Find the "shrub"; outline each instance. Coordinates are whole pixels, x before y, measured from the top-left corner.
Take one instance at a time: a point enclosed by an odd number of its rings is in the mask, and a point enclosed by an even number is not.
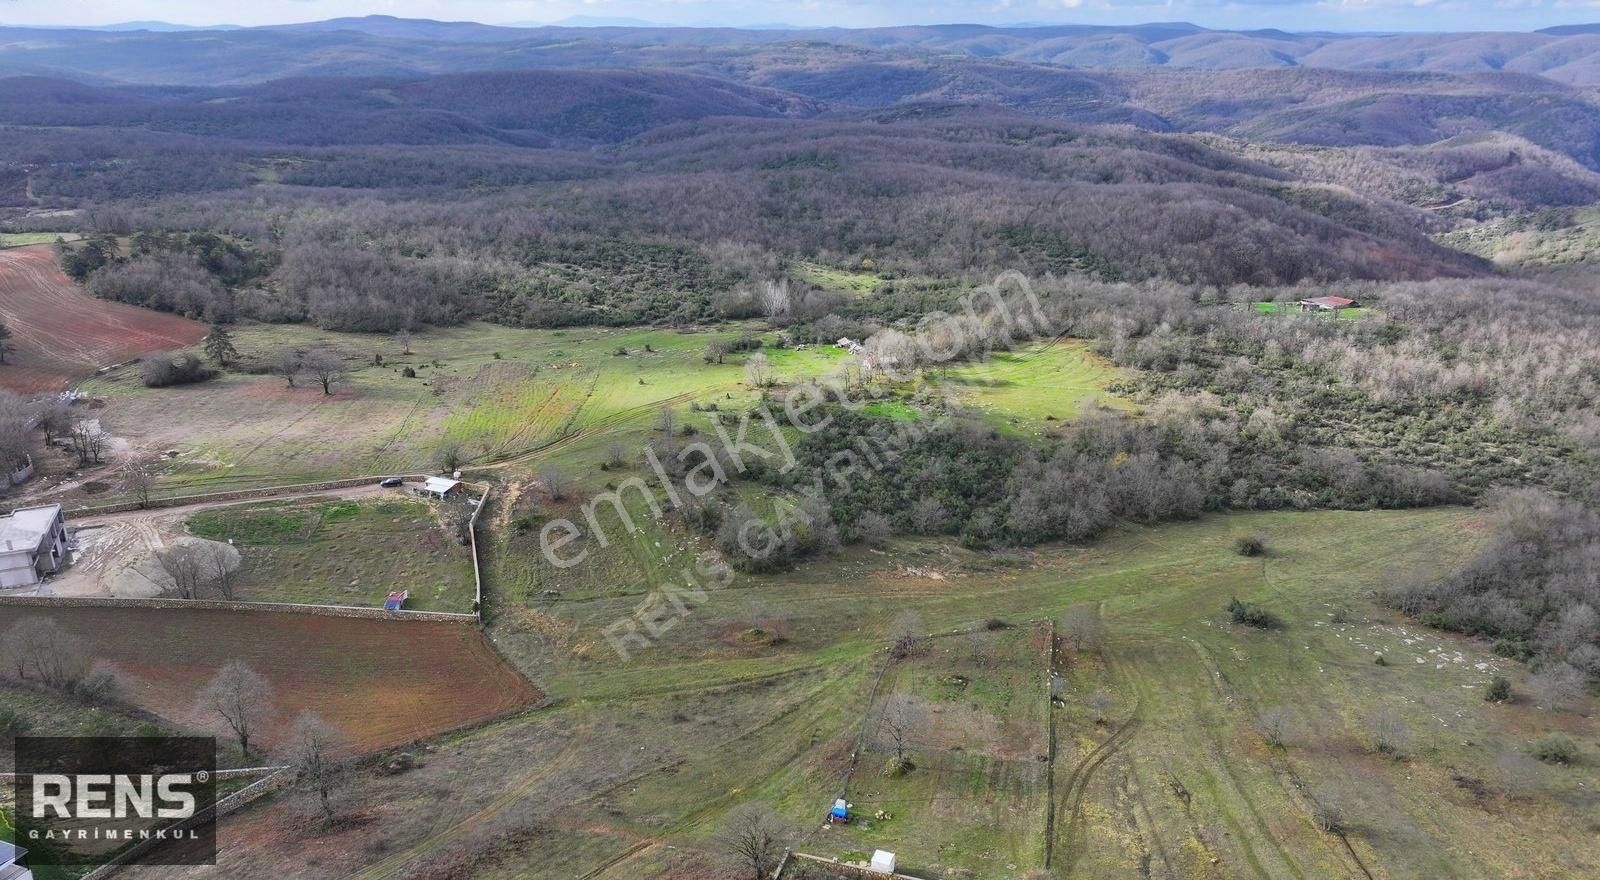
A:
[[[1529,752],[1538,760],[1545,763],[1566,765],[1572,763],[1577,759],[1578,751],[1576,744],[1566,735],[1559,733],[1551,733],[1533,742]]]
[[[141,375],[144,386],[152,388],[172,386],[202,382],[214,377],[216,372],[206,367],[200,359],[193,355],[183,354],[174,358],[158,357],[145,362],[141,368]]]
[[[28,733],[31,726],[27,718],[11,707],[0,706],[0,742],[7,742]]]
[[[1279,620],[1269,611],[1263,607],[1234,598],[1230,602],[1227,609],[1233,622],[1237,624],[1245,625],[1260,629],[1270,629],[1277,628],[1280,624]]]
[[[1239,537],[1236,542],[1236,548],[1239,554],[1248,557],[1257,557],[1263,555],[1266,550],[1266,537],[1260,533],[1252,535]]]
[[[1500,703],[1507,702],[1511,697],[1511,689],[1509,680],[1503,676],[1496,675],[1492,680],[1485,692],[1485,701]]]
[[[892,757],[887,761],[882,774],[887,778],[899,778],[904,776],[916,767],[909,757]]]

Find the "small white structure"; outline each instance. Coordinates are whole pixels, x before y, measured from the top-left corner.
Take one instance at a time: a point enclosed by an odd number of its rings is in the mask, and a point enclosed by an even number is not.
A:
[[[18,509],[0,520],[0,588],[16,588],[37,585],[43,576],[58,571],[66,560],[68,540],[60,504]]]
[[[0,841],[0,880],[32,880],[32,875],[30,870],[21,864],[27,851],[10,843]]]
[[[873,855],[871,861],[871,868],[876,871],[893,874],[896,867],[896,857],[894,853],[882,850],[876,850]]]
[[[447,500],[455,494],[464,490],[464,484],[458,480],[439,477],[428,477],[421,488],[417,491],[421,494],[441,500]]]

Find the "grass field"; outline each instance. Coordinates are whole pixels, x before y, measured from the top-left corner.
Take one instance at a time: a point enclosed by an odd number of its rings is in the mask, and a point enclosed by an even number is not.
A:
[[[737,325],[710,332],[582,330],[544,331],[477,325],[419,333],[410,356],[390,337],[325,333],[308,327],[245,325],[234,333],[245,361],[241,369],[197,386],[146,389],[133,366],[86,380],[83,392],[105,403],[95,413],[102,425],[134,454],[155,457],[172,449],[180,455],[159,461],[160,495],[349,476],[432,470],[439,447],[455,444],[484,476],[531,474],[548,462],[587,475],[613,440],[636,448],[666,406],[703,429],[710,422],[689,410],[695,404],[738,410],[758,397],[747,381],[744,354],[709,364],[700,356],[710,341],[747,332]],[[1018,430],[1038,431],[1050,416],[1068,419],[1085,399],[1117,404],[1102,389],[1117,373],[1077,343],[1061,342],[997,355],[988,362],[933,372],[921,381],[943,385],[957,402]],[[289,388],[282,379],[253,372],[271,351],[281,346],[333,348],[344,357],[352,377],[330,397],[314,386]],[[762,351],[779,383],[823,379],[841,366],[846,352],[824,346]],[[913,401],[892,399],[873,405],[879,415],[911,419],[924,413]],[[910,399],[919,384],[912,381],[896,391]]]
[[[1026,346],[1015,351],[998,353],[983,362],[937,371],[935,381],[943,390],[968,409],[980,412],[993,422],[1035,432],[1041,430],[1048,421],[1070,419],[1085,405],[1129,406],[1123,401],[1106,393],[1104,388],[1118,377],[1118,369],[1088,351],[1086,345],[1072,340]]]
[[[1284,315],[1301,314],[1310,314],[1324,317],[1329,316],[1342,320],[1351,320],[1361,318],[1373,310],[1361,307],[1354,307],[1328,312],[1304,312],[1296,302],[1253,302],[1251,306],[1258,314],[1267,315],[1280,314]]]
[[[1595,722],[1584,715],[1483,702],[1482,686],[1499,670],[1524,694],[1527,670],[1473,642],[1414,628],[1369,602],[1369,591],[1405,576],[1439,574],[1471,552],[1480,525],[1471,510],[1233,515],[1118,534],[1089,548],[1047,548],[1016,558],[975,555],[935,542],[904,542],[885,555],[862,551],[787,574],[737,580],[664,615],[653,645],[621,658],[603,636],[606,627],[636,614],[651,584],[495,609],[494,642],[557,697],[557,706],[439,742],[423,767],[400,777],[365,777],[356,809],[372,819],[360,832],[306,839],[319,857],[300,871],[305,878],[417,876],[459,857],[459,841],[471,840],[473,877],[582,876],[598,879],[714,877],[712,835],[730,810],[748,801],[771,804],[794,825],[797,850],[850,859],[885,845],[919,876],[1021,880],[1037,869],[1048,877],[1346,877],[1405,877],[1589,877],[1600,864],[1600,850],[1587,823],[1600,788]],[[872,729],[850,793],[860,815],[886,809],[894,818],[825,831],[821,819],[849,773],[849,755],[882,698],[908,693],[931,719],[913,750],[920,766],[900,781],[878,775],[885,754]],[[1103,651],[1055,651],[1063,704],[1047,712],[1041,665],[1049,656],[1030,625],[1082,602],[1097,610],[1106,634]],[[250,813],[224,840],[231,877],[270,876],[281,863],[262,839],[283,843],[284,805]],[[874,683],[890,635],[910,614],[927,631],[983,629],[936,639]],[[1565,729],[1586,752],[1579,765],[1552,768],[1526,757],[1532,738]],[[1409,726],[1412,742],[1400,760],[1372,748],[1371,720],[1387,711]],[[1263,604],[1285,623],[1266,632],[1231,625],[1223,609],[1232,596]],[[1283,748],[1269,748],[1256,730],[1258,717],[1281,706],[1292,718]],[[1349,841],[1317,829],[1311,798],[1342,807]],[[1233,539],[1262,530],[1270,537],[1265,559],[1239,557]],[[1050,723],[1058,746],[1054,762],[1037,760]],[[988,632],[991,617],[1017,626]]]
[[[130,704],[186,727],[203,723],[194,706],[195,695],[226,661],[239,658],[266,677],[274,687],[275,725],[263,743],[269,746],[301,710],[315,711],[342,732],[352,749],[369,750],[405,743],[500,715],[537,701],[540,694],[497,657],[477,629],[466,624],[345,618],[260,612],[234,612],[182,609],[62,607],[36,612],[54,619],[83,642],[87,654],[116,668]]]
[[[649,647],[624,660],[608,645],[605,628],[637,616],[659,574],[614,583],[607,565],[568,571],[560,599],[539,599],[536,580],[513,606],[494,608],[496,645],[556,694],[622,724],[654,701],[717,698],[722,708],[707,718],[734,741],[698,748],[602,800],[614,855],[648,840],[703,846],[726,808],[747,799],[775,804],[801,831],[797,849],[844,858],[891,839],[905,865],[928,876],[1014,878],[1043,863],[1045,818],[1053,813],[1051,877],[1187,876],[1320,877],[1358,874],[1393,877],[1581,877],[1600,867],[1600,849],[1583,822],[1558,819],[1600,807],[1600,743],[1591,717],[1540,710],[1525,698],[1504,707],[1483,702],[1483,688],[1494,673],[1506,674],[1523,694],[1528,669],[1490,654],[1485,645],[1415,627],[1370,602],[1370,593],[1402,577],[1436,577],[1469,555],[1482,525],[1470,510],[1232,515],[1121,533],[1086,549],[1048,548],[1018,558],[977,555],[937,542],[903,542],[887,555],[858,550],[789,574],[740,580],[688,603]],[[877,787],[897,818],[867,832],[821,831],[821,816],[840,786],[889,632],[909,612],[929,631],[971,628],[994,616],[1015,623],[1055,616],[1079,602],[1096,608],[1108,633],[1104,651],[1058,654],[1065,705],[1055,710],[1054,806],[1040,809],[1036,783],[1006,774],[980,786],[975,753],[906,780],[900,793]],[[1569,769],[1538,764],[1526,755],[1529,742],[1552,729],[1568,732],[1590,757]],[[641,554],[669,573],[689,554],[663,529],[628,545],[618,560]],[[1265,605],[1286,624],[1268,633],[1230,624],[1223,609],[1233,596]],[[1376,753],[1371,728],[1384,713],[1401,719],[1414,741],[1401,761]],[[748,688],[766,695],[806,693],[765,725],[746,720]],[[1337,805],[1347,817],[1349,846],[1312,823],[1313,800]],[[930,697],[944,668],[898,670],[889,685]],[[1281,708],[1290,718],[1285,748],[1269,748],[1256,730],[1260,716]],[[598,877],[622,878],[640,864],[670,864],[652,844]],[[1233,539],[1261,530],[1270,537],[1265,559],[1239,557]],[[545,856],[522,855],[513,864],[537,874]],[[951,810],[946,793],[963,791],[973,800]],[[1102,692],[1104,719],[1095,719],[1090,696]],[[1015,837],[994,834],[998,815]],[[1494,840],[1495,846],[1459,846],[1462,840]],[[653,724],[629,719],[643,737]]]
[[[398,495],[380,501],[314,501],[293,503],[273,502],[201,511],[189,520],[189,530],[200,537],[234,543],[242,557],[235,585],[240,600],[381,607],[390,590],[410,590],[407,610],[471,613],[474,597],[471,550],[452,539],[439,519],[443,513],[427,502]]]
[[[0,248],[8,248],[52,244],[59,238],[64,238],[69,241],[75,240],[80,236],[76,233],[30,232],[28,233],[0,233]]]

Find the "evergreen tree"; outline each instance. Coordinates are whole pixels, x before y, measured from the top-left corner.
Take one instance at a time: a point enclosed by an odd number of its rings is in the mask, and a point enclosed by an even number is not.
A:
[[[12,349],[9,341],[13,334],[7,325],[2,321],[0,321],[0,363],[4,363],[6,353]]]
[[[226,367],[230,361],[239,358],[239,353],[233,343],[231,335],[223,325],[214,322],[210,327],[209,333],[204,342],[204,350],[219,366]]]

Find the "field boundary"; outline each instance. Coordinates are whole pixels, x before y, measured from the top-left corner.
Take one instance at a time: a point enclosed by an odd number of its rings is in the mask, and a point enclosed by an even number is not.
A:
[[[260,798],[284,788],[293,781],[294,775],[289,767],[272,768],[269,775],[235,792],[220,799],[209,809],[188,819],[182,820],[168,827],[172,830],[178,830],[206,821],[214,822],[238,810]],[[167,843],[162,839],[150,838],[116,855],[109,861],[82,876],[79,880],[102,880],[117,873],[129,863]]]
[[[256,498],[272,498],[287,494],[308,493],[358,487],[394,476],[400,476],[407,482],[424,482],[426,476],[413,474],[386,474],[333,479],[329,480],[209,493],[153,498],[144,504],[133,501],[102,505],[89,505],[65,509],[66,513],[78,516],[92,516],[132,512],[142,510],[152,510],[215,502],[246,501]]]
[[[381,608],[354,606],[155,598],[0,596],[0,607],[83,607],[136,608],[172,610],[190,609],[246,612],[255,611],[335,617],[395,620],[428,620],[448,622],[478,622],[478,614],[472,613],[418,611],[387,611]]]

